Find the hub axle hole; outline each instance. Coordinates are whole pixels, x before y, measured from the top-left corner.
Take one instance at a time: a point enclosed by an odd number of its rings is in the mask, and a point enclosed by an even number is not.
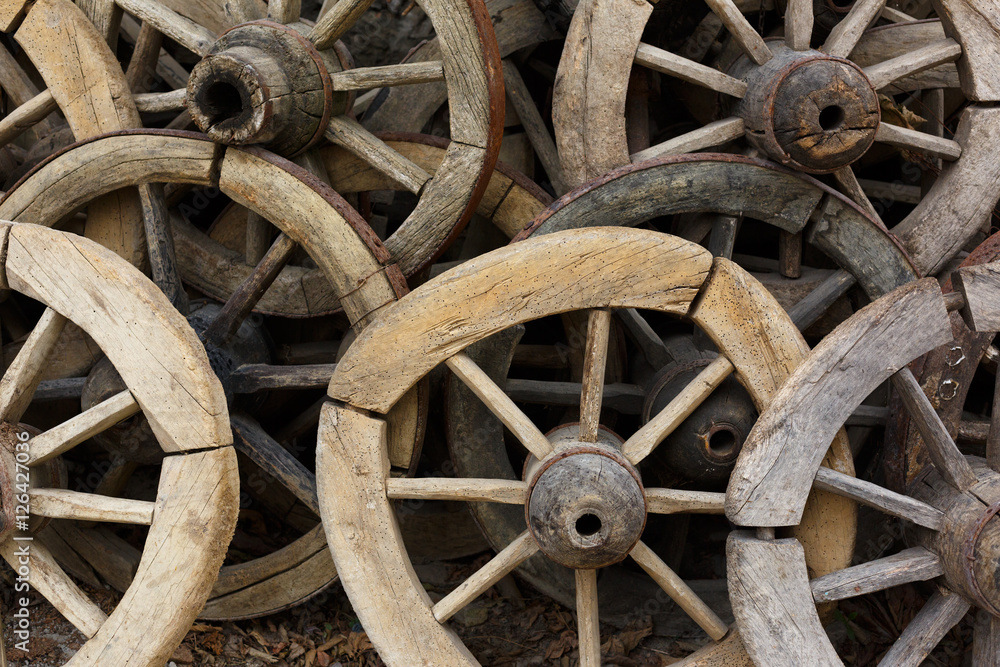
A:
[[[821,110],[819,117],[819,123],[822,129],[826,131],[831,131],[839,129],[844,123],[846,115],[842,107],[835,105],[831,105]]]
[[[717,456],[722,457],[730,455],[735,449],[737,445],[736,435],[731,431],[727,429],[720,429],[710,435],[708,442],[709,449]]]
[[[202,97],[205,114],[211,119],[211,123],[215,124],[238,117],[243,113],[243,100],[240,91],[233,85],[227,82],[220,81],[211,84],[205,90]]]
[[[596,534],[601,530],[603,525],[601,520],[598,516],[588,513],[580,516],[577,520],[575,525],[577,533],[583,537],[589,537]]]

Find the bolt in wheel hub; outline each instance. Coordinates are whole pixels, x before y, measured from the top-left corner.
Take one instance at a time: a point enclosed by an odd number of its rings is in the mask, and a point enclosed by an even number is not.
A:
[[[608,566],[624,559],[640,538],[646,520],[646,502],[643,487],[635,469],[615,450],[603,446],[581,443],[561,450],[544,461],[531,482],[526,511],[527,523],[540,549],[554,561],[569,568],[590,569]]]
[[[830,172],[851,164],[865,154],[874,141],[880,118],[880,111],[877,93],[861,69],[850,61],[816,52],[796,52],[780,47],[771,61],[751,72],[746,78],[750,90],[737,109],[746,122],[747,136],[751,143],[774,159],[794,168],[816,173]]]

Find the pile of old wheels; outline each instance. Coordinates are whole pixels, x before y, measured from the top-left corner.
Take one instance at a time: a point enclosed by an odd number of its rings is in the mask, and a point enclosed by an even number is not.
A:
[[[826,665],[1000,664],[1000,385],[993,336],[1000,326],[1000,239],[988,236],[1000,189],[1000,19],[969,1],[785,0],[631,1],[427,0],[403,10],[375,1],[14,0],[0,3],[0,173],[0,341],[5,369],[0,380],[0,554],[10,565],[4,613],[8,659],[32,665],[27,589],[42,595],[85,638],[52,664],[164,665],[193,624],[271,616],[342,588],[380,660],[389,665],[561,664]],[[518,619],[543,649],[519,662],[452,625],[483,596],[521,598],[521,590],[557,610],[558,626]],[[901,586],[921,603],[867,651],[857,651],[854,632],[867,632],[854,601]],[[685,641],[637,663],[601,636],[652,616]],[[456,579],[421,581],[427,561],[448,561]],[[282,664],[321,665],[302,651]]]

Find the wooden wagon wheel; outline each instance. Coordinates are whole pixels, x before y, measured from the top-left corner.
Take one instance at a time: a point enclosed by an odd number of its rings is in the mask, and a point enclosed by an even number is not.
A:
[[[330,383],[329,396],[335,401],[324,406],[316,470],[324,523],[345,589],[383,660],[392,665],[458,665],[479,664],[443,622],[536,552],[575,570],[581,665],[601,664],[596,594],[597,570],[630,556],[717,642],[686,664],[703,664],[702,660],[737,660],[742,654],[738,636],[640,539],[648,513],[717,512],[723,494],[644,488],[636,465],[727,376],[733,373],[761,406],[808,350],[796,329],[767,291],[737,266],[679,238],[648,231],[602,228],[560,232],[488,253],[440,275],[383,312],[346,353]],[[515,435],[529,453],[523,478],[388,478],[386,424],[383,417],[415,382],[442,363],[460,378]],[[647,309],[689,318],[714,339],[722,354],[669,405],[626,441],[599,425],[606,353],[613,308]],[[589,313],[586,368],[580,401],[581,420],[544,434],[464,351],[472,344],[539,317],[583,309]],[[408,498],[461,500],[521,506],[529,526],[496,557],[437,604],[432,604],[416,577],[400,541],[392,500]],[[835,437],[830,463],[847,475],[853,471],[844,436]],[[852,504],[842,503],[842,512],[853,514]]]
[[[813,0],[789,0],[784,15],[784,41],[765,41],[733,0],[712,0],[707,3],[744,55],[728,73],[640,41],[652,4],[593,0],[577,7],[560,64],[553,112],[557,143],[566,178],[574,186],[622,165],[664,155],[697,151],[744,139],[752,150],[801,171],[833,174],[839,188],[871,212],[875,210],[850,167],[876,142],[946,161],[939,178],[910,214],[894,229],[923,273],[934,273],[983,226],[1000,193],[993,171],[995,142],[984,143],[980,137],[995,136],[1000,124],[990,102],[1000,97],[1000,87],[988,59],[1000,43],[989,21],[974,12],[961,0],[935,2],[944,29],[933,43],[914,42],[907,32],[926,33],[926,24],[908,23],[875,31],[864,49],[859,47],[869,24],[881,15],[902,19],[895,11],[886,10],[884,0],[857,1],[818,49],[813,50]],[[702,127],[629,155],[624,112],[628,76],[634,63],[718,94],[722,113]],[[963,112],[954,140],[884,122],[877,92],[959,84],[972,105]],[[958,73],[941,77],[939,65],[957,60]],[[893,52],[900,45],[920,45],[905,53]],[[745,11],[759,11],[754,2]]]
[[[951,275],[957,292],[943,295],[937,280],[927,279],[904,286],[857,313],[819,344],[778,393],[748,439],[747,455],[738,462],[727,493],[726,512],[734,523],[745,526],[786,526],[797,522],[803,499],[813,488],[831,491],[903,520],[911,549],[810,581],[801,563],[801,548],[795,540],[763,540],[735,532],[728,547],[731,598],[750,654],[764,665],[838,665],[842,664],[816,617],[801,613],[801,601],[843,599],[910,582],[936,579],[937,591],[908,625],[880,664],[897,666],[918,665],[973,606],[977,608],[973,665],[993,665],[1000,659],[996,575],[998,559],[995,515],[1000,504],[995,447],[987,446],[988,460],[963,456],[907,364],[937,347],[954,345],[949,310],[960,310],[968,327],[978,334],[1000,330],[1000,266],[989,264],[963,268]],[[932,465],[914,479],[904,494],[817,467],[827,446],[820,439],[833,432],[876,386],[889,379],[921,434]],[[793,631],[797,641],[786,644],[779,656],[772,647]]]
[[[261,261],[229,295],[223,307],[192,313],[191,320],[212,357],[229,398],[269,389],[322,388],[332,374],[333,365],[283,365],[270,363],[265,345],[262,358],[246,358],[248,348],[258,354],[253,328],[244,321],[266,290],[277,288],[285,294],[339,303],[357,332],[367,325],[383,307],[406,292],[405,281],[388,254],[358,214],[326,185],[289,161],[258,148],[223,147],[196,133],[147,130],[109,135],[77,144],[41,164],[0,202],[0,217],[35,223],[57,222],[102,193],[143,184],[182,183],[218,188],[222,193],[284,230]],[[269,613],[297,603],[335,581],[336,574],[319,525],[284,549],[253,561],[223,568],[205,612],[207,618],[231,618]],[[239,450],[307,507],[318,513],[313,475],[253,419],[234,411],[233,426]],[[399,445],[392,456],[399,471],[408,471],[419,452],[426,396],[416,387],[396,412],[393,441]],[[275,285],[281,269],[299,245],[324,272],[309,284]]]
[[[162,293],[134,268],[108,250],[88,240],[32,225],[2,224],[3,287],[41,302],[46,308],[21,351],[0,380],[3,446],[0,450],[3,502],[1,556],[34,588],[89,639],[68,665],[163,665],[180,642],[206,599],[236,522],[239,485],[224,396],[199,339]],[[138,412],[145,414],[165,455],[154,501],[127,500],[61,488],[52,473],[62,455],[91,436]],[[150,526],[134,579],[113,613],[106,615],[60,567],[40,530],[50,519],[74,519]],[[75,323],[94,339],[122,379],[125,389],[82,414],[40,433],[20,421],[35,392],[49,356],[68,322]],[[18,504],[30,507],[29,526],[17,508]]]

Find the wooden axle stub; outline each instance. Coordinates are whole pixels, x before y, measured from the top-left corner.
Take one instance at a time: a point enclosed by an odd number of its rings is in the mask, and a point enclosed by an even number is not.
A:
[[[259,144],[280,155],[291,156],[301,152],[321,139],[332,115],[346,112],[348,95],[333,92],[327,58],[293,27],[267,21],[256,21],[236,26],[220,36],[210,51],[193,69],[187,85],[188,108],[195,123],[203,132],[217,142],[234,145]]]
[[[776,160],[791,167],[813,173],[828,173],[849,165],[863,156],[874,142],[881,116],[877,93],[864,72],[851,61],[814,51],[796,52],[784,47],[777,47],[773,58],[764,65],[751,70],[745,78],[749,90],[737,107],[737,113],[744,119],[747,139],[757,148]]]
[[[637,543],[645,526],[647,507],[644,490],[638,472],[615,450],[607,446],[580,443],[559,450],[543,461],[530,482],[526,511],[527,525],[540,549],[555,562],[570,568],[589,569],[605,567],[623,560]]]

